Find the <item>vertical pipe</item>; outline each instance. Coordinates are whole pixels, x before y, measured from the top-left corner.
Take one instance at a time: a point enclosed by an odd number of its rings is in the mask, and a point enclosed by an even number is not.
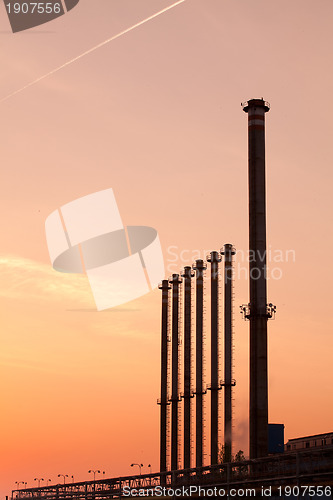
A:
[[[218,310],[218,290],[219,286],[218,277],[218,265],[221,260],[220,254],[214,250],[206,260],[211,263],[211,388],[211,465],[214,465],[218,463],[218,436],[219,408],[218,399],[221,386],[219,380],[219,333]]]
[[[243,110],[248,113],[249,179],[249,236],[250,306],[249,310],[250,330],[250,458],[257,458],[268,455],[268,392],[267,369],[267,318],[266,253],[266,204],[265,181],[265,114],[269,109],[269,105],[262,99],[252,99],[243,105]]]
[[[224,256],[224,385],[224,440],[225,462],[231,462],[232,456],[232,387],[234,384],[232,377],[232,299],[232,271],[232,257],[235,253],[231,244],[225,244],[221,252]]]
[[[160,471],[164,473],[167,469],[167,427],[168,423],[167,419],[168,393],[168,343],[169,323],[168,319],[169,295],[170,286],[168,280],[163,280],[159,287],[162,291],[162,308],[161,331],[161,397],[159,402],[161,407],[160,410]]]
[[[196,397],[196,467],[203,467],[203,396],[205,392],[203,386],[203,321],[204,287],[204,271],[206,270],[206,266],[203,260],[199,259],[194,263],[193,268],[196,272],[196,387],[195,391]]]
[[[191,467],[191,396],[192,398],[191,389],[191,380],[192,376],[191,371],[191,338],[192,326],[191,322],[192,316],[192,286],[191,282],[192,278],[192,270],[190,266],[186,266],[183,273],[184,281],[184,468],[186,469]]]
[[[170,282],[172,290],[172,383],[171,406],[171,470],[178,470],[178,421],[179,395],[179,316],[179,289],[181,281],[178,274],[173,274]]]

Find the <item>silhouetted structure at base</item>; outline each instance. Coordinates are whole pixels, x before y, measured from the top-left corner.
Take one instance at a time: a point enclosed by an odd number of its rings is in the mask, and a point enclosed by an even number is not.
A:
[[[114,478],[63,485],[55,485],[42,488],[34,488],[23,490],[16,490],[12,492],[12,500],[104,500],[123,497],[125,492],[130,497],[128,493],[132,490],[146,492],[161,491],[155,488],[186,488],[190,487],[211,490],[215,487],[225,491],[225,499],[229,490],[248,489],[260,496],[262,487],[271,488],[271,496],[275,494],[281,498],[278,488],[282,485],[299,487],[306,486],[333,486],[333,445],[319,450],[310,450],[294,453],[285,453],[277,456],[199,468],[160,473]],[[187,498],[187,495],[181,495],[176,498]],[[196,497],[194,489],[191,497]],[[321,498],[332,498],[328,495]],[[166,496],[170,497],[165,489]],[[233,495],[235,499],[238,495]]]

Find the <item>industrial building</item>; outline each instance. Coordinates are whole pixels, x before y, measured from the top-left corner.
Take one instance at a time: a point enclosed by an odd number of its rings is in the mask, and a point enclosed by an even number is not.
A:
[[[323,434],[319,434],[302,437],[290,439],[288,441],[285,445],[285,451],[295,451],[307,449],[311,448],[312,449],[333,446],[333,432]]]

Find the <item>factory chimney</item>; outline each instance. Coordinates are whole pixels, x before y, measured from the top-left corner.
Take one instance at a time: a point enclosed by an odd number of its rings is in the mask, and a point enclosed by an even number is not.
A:
[[[191,399],[193,396],[191,391],[192,371],[192,340],[191,336],[192,330],[192,282],[193,272],[190,266],[186,266],[182,275],[184,279],[184,392],[183,396],[184,400],[184,468],[186,469],[191,467]]]
[[[225,244],[221,250],[221,254],[224,255],[224,379],[223,383],[224,389],[224,431],[225,461],[227,462],[231,462],[232,456],[232,388],[235,384],[235,381],[232,377],[232,342],[233,326],[232,322],[233,310],[233,289],[232,285],[233,281],[233,270],[232,257],[236,252],[231,244]]]
[[[218,278],[219,274],[218,266],[221,261],[220,253],[212,251],[206,260],[211,263],[211,383],[210,387],[211,393],[211,465],[214,465],[218,463],[218,459],[219,445],[218,440],[219,408],[219,390],[221,389],[221,385],[219,379],[219,302],[218,298],[219,284]]]
[[[168,280],[163,280],[159,287],[162,291],[162,301],[161,340],[161,399],[157,402],[161,405],[160,412],[160,471],[163,472],[167,471],[167,446],[168,418],[167,412],[169,403],[168,398],[168,347],[169,325],[169,290],[171,289]]]
[[[265,183],[265,114],[270,108],[269,104],[262,99],[252,99],[242,104],[244,112],[248,113],[248,168],[249,190],[249,246],[250,302],[245,312],[245,316],[250,322],[250,459],[266,456],[268,453],[268,392],[267,369],[267,321],[269,316],[267,304],[266,267],[266,206]]]
[[[171,470],[177,470],[179,465],[179,452],[178,441],[179,433],[178,428],[179,394],[179,357],[180,335],[179,331],[180,297],[180,288],[182,281],[178,274],[173,274],[170,282],[172,289],[172,383],[171,406]]]
[[[196,398],[196,467],[203,467],[203,396],[206,392],[203,386],[203,317],[204,295],[204,272],[206,269],[206,265],[203,260],[198,259],[193,266],[193,268],[196,272],[196,386],[195,390]]]

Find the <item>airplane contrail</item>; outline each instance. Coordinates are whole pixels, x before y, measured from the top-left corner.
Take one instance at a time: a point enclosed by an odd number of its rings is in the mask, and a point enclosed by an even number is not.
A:
[[[0,103],[1,103],[21,92],[45,79],[50,76],[56,73],[60,70],[66,67],[87,55],[91,53],[125,34],[135,29],[140,26],[164,13],[180,4],[185,2],[187,0],[179,0],[165,8],[155,13],[150,16],[126,29],[102,42],[65,63],[40,77],[21,88],[11,93],[4,98],[0,99]]]

